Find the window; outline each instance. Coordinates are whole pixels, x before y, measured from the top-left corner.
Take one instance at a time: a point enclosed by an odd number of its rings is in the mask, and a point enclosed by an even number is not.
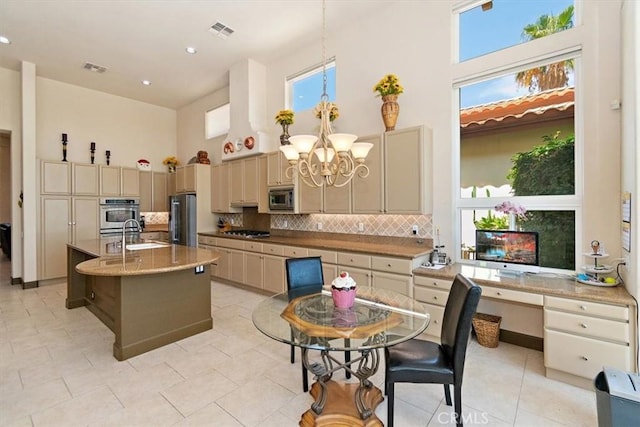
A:
[[[570,28],[573,24],[573,0],[524,0],[494,0],[492,1],[477,1],[470,4],[471,8],[461,12],[459,16],[459,61],[464,61],[522,43],[535,38],[540,38]]]
[[[295,113],[314,108],[320,101],[323,89],[323,82],[322,65],[319,65],[295,75],[287,78],[287,82],[288,104]],[[327,61],[326,69],[328,101],[335,102],[336,94],[336,78],[335,59],[331,59]]]
[[[500,55],[503,59],[499,69],[484,69],[480,62],[466,78],[462,76],[456,79],[453,86],[458,96],[459,109],[456,119],[459,125],[458,150],[459,191],[456,199],[457,241],[462,250],[457,259],[472,259],[475,242],[475,229],[495,229],[516,228],[525,231],[538,231],[540,238],[540,266],[550,269],[575,270],[577,226],[581,211],[580,148],[575,109],[579,88],[575,83],[579,71],[580,55],[579,48],[559,46],[557,52],[537,52],[529,64],[511,63],[506,55]],[[471,52],[469,39],[464,37],[464,27],[473,26],[473,21],[464,21],[460,15],[460,53]],[[509,9],[518,5],[525,7],[545,1],[510,2]],[[525,215],[515,216],[507,211],[516,209],[526,209]],[[490,51],[475,51],[477,56]],[[506,34],[500,42],[508,42]],[[503,2],[494,1],[494,8]],[[570,2],[556,1],[561,4]]]
[[[230,128],[230,104],[226,104],[208,111],[205,114],[205,138],[210,139],[218,136],[227,134]]]

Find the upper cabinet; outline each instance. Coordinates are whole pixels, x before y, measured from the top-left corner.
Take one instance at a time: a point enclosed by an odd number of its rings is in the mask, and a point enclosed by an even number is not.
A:
[[[76,195],[98,196],[99,192],[99,167],[95,164],[72,163],[72,193]]]
[[[383,161],[383,143],[381,135],[374,135],[360,138],[355,142],[366,142],[374,144],[366,159],[366,164],[369,169],[369,174],[367,178],[354,177],[352,181],[352,213],[357,214],[379,214],[384,212],[384,205],[383,188],[384,184]]]
[[[140,192],[140,212],[147,212],[151,211],[155,212],[168,212],[167,175],[169,174],[162,172],[155,172],[141,171],[139,176]]]
[[[224,163],[213,165],[211,168],[211,212],[216,213],[227,213],[240,211],[242,208],[232,208],[230,205],[230,162],[224,162]]]
[[[123,168],[115,166],[108,166],[100,165],[100,194],[104,196],[139,196],[139,170],[135,168]]]
[[[197,188],[197,164],[189,164],[191,165],[181,166],[176,168],[176,173],[175,177],[176,183],[176,193],[192,193],[196,192]]]
[[[140,212],[148,212],[152,210],[153,194],[153,178],[152,176],[153,172],[149,171],[140,171],[139,182],[140,187],[139,192],[140,196],[139,205]]]
[[[51,161],[42,160],[41,163],[40,179],[41,177],[40,188],[41,194],[58,194],[67,195],[71,193],[71,164],[67,162]]]
[[[403,214],[423,214],[431,212],[432,206],[431,189],[432,185],[432,133],[430,129],[426,129],[421,126],[406,129],[386,132],[384,144],[384,196],[386,213]]]
[[[294,182],[292,178],[287,178],[286,171],[289,166],[289,164],[284,155],[280,150],[267,154],[267,186],[278,186],[287,185],[292,186]]]
[[[230,161],[231,170],[230,199],[232,206],[258,206],[258,157],[251,157],[245,159]]]
[[[126,168],[122,167],[121,170],[121,195],[126,196],[139,196],[139,175],[140,171],[136,168]]]

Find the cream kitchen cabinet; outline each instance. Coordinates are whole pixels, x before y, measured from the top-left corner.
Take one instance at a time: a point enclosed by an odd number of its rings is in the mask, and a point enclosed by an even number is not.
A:
[[[442,323],[444,311],[452,283],[450,280],[436,279],[423,276],[414,276],[414,299],[424,303],[430,316],[430,322],[424,334],[439,338],[441,334]]]
[[[103,196],[139,196],[139,170],[132,168],[124,168],[113,166],[100,165],[100,194]]]
[[[312,248],[308,248],[308,256],[313,257],[320,257],[322,262],[323,277],[325,285],[330,285],[333,279],[338,276],[337,255],[337,251],[324,250]]]
[[[52,194],[67,195],[71,194],[71,175],[72,177],[71,164],[68,162],[62,162],[41,160],[40,165],[40,194]]]
[[[167,173],[146,171],[141,171],[139,177],[139,183],[140,187],[139,191],[140,197],[140,212],[168,212]]]
[[[139,196],[139,173],[140,171],[136,168],[126,168],[122,167],[121,170],[121,196]]]
[[[267,155],[263,155],[258,158],[258,213],[269,213],[268,186],[267,187],[268,164]]]
[[[280,150],[267,154],[267,186],[291,186],[294,184],[293,177],[289,179],[286,175],[286,171],[289,166],[289,164],[284,155]]]
[[[176,194],[185,193],[195,193],[197,190],[197,184],[198,180],[197,173],[197,164],[191,164],[189,165],[176,167],[175,177],[176,183]]]
[[[262,253],[252,252],[245,252],[243,260],[244,262],[245,278],[244,283],[255,288],[262,289],[264,285],[264,271],[263,267],[264,261]]]
[[[38,276],[39,280],[51,279],[66,276],[67,272],[66,256],[67,252],[66,244],[81,240],[94,239],[99,239],[99,199],[95,197],[76,197],[47,195],[40,197],[39,248],[39,271]]]
[[[374,144],[372,148],[367,156],[365,164],[369,167],[369,174],[367,178],[354,177],[351,184],[352,185],[351,194],[352,213],[357,214],[378,214],[384,212],[384,206],[383,187],[384,183],[383,166],[383,142],[380,135],[374,135],[360,138],[355,142],[366,142]]]
[[[432,196],[431,192],[432,184],[432,133],[430,129],[420,126],[411,128],[387,132],[385,133],[384,152],[384,200],[386,213],[401,214],[424,214],[432,212]]]
[[[240,207],[231,207],[230,202],[230,162],[218,164],[211,166],[211,211],[214,213],[227,213],[238,212],[243,209]]]
[[[297,178],[298,183],[296,189],[296,202],[298,205],[297,212],[301,214],[322,213],[324,208],[323,201],[323,187],[313,187],[304,183],[300,177]]]
[[[72,194],[86,196],[99,196],[99,167],[95,164],[72,163]]]
[[[215,251],[219,253],[221,252],[219,248],[216,247],[217,243],[217,239],[213,237],[205,236],[198,236],[198,247],[203,249],[207,249]],[[210,277],[215,277],[219,276],[219,259],[211,264],[210,273]]]
[[[245,158],[247,159],[235,160],[230,162],[231,166],[230,200],[232,206],[258,206],[258,157]]]
[[[278,256],[268,255],[264,254],[263,257],[263,288],[268,291],[275,293],[280,293],[286,291],[287,286],[286,283],[285,258]]]
[[[351,205],[352,191],[351,184],[348,184],[342,187],[338,187],[332,186],[328,187],[324,187],[323,202],[323,212],[329,214],[347,214],[351,213]]]
[[[549,296],[544,296],[544,362],[548,377],[563,379],[566,373],[591,382],[604,366],[614,367],[626,371],[633,370],[633,349],[631,336],[637,333],[630,322],[629,307]]]

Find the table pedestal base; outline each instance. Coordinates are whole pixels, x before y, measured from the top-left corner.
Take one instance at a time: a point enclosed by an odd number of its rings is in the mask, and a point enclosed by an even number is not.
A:
[[[372,427],[383,426],[383,423],[376,417],[375,413],[365,420],[361,420],[355,401],[355,394],[359,385],[358,383],[340,383],[330,380],[325,383],[327,388],[327,398],[326,403],[320,415],[318,415],[311,409],[305,412],[302,417],[299,424],[302,427],[342,426],[357,427]],[[381,390],[374,386],[363,392],[363,400],[367,407],[374,411],[377,406],[384,400]],[[312,385],[310,393],[313,398],[317,400],[322,388],[318,381]]]

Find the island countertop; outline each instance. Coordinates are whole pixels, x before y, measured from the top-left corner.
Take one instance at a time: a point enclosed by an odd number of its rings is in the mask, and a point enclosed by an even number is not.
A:
[[[109,239],[97,239],[80,241],[68,244],[69,247],[96,257],[96,258],[79,263],[76,267],[76,271],[82,274],[97,276],[125,276],[154,274],[188,269],[214,262],[219,258],[219,253],[211,250],[172,244],[164,247],[139,250],[123,250],[116,245],[120,238],[111,238]]]

